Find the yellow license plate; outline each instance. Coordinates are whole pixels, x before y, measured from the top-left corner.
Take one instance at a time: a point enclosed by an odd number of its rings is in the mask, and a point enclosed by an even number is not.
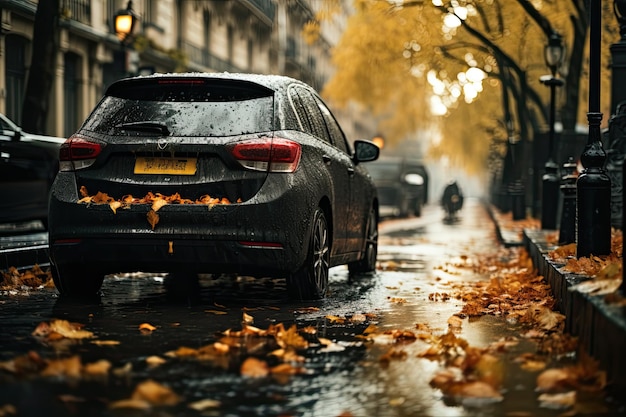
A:
[[[134,174],[160,174],[183,175],[194,175],[196,172],[196,168],[197,158],[177,158],[155,157],[138,157],[136,160],[134,170]]]

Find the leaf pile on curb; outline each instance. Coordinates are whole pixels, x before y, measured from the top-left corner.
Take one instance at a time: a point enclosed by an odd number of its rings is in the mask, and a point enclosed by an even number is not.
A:
[[[571,286],[569,290],[594,295],[603,295],[607,303],[626,306],[626,299],[619,295],[618,291],[622,282],[623,256],[623,235],[621,230],[611,228],[611,254],[600,256],[576,257],[577,245],[573,243],[559,246],[547,253],[550,258],[556,264],[562,265],[560,269],[563,272],[578,275],[585,279],[581,282]]]

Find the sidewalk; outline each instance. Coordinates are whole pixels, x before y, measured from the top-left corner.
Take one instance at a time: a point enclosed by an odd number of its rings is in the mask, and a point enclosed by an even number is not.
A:
[[[539,274],[543,276],[551,287],[560,312],[566,316],[565,331],[577,337],[582,347],[599,362],[602,369],[607,370],[607,382],[611,385],[611,390],[621,396],[626,390],[626,308],[607,303],[604,296],[585,294],[569,288],[591,277],[561,272],[560,265],[554,263],[546,253],[556,248],[548,244],[548,236],[556,231],[526,228],[522,230],[521,225],[525,222],[512,222],[492,207],[487,207],[494,221],[499,237],[505,246],[524,246],[533,260]]]

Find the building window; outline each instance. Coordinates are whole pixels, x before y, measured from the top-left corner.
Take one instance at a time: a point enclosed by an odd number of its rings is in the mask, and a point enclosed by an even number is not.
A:
[[[5,58],[6,78],[6,116],[15,121],[18,125],[22,125],[22,107],[25,93],[26,75],[25,58],[26,52],[26,48],[28,41],[23,37],[10,34],[6,36],[5,44],[6,50]]]
[[[156,13],[155,9],[157,6],[156,1],[151,0],[147,0],[144,4],[144,14],[143,12],[145,22],[153,24],[156,24]]]
[[[227,56],[229,63],[233,64],[234,56],[234,28],[230,25],[228,25],[227,30]]]
[[[211,51],[211,15],[209,11],[205,10],[203,14],[204,25],[203,28],[203,34],[205,49],[207,51]]]
[[[78,128],[79,119],[78,114],[79,101],[78,96],[79,88],[78,75],[78,71],[80,59],[78,55],[71,53],[66,53],[64,56],[64,110],[63,114],[64,120],[64,133],[65,137],[70,137]]]
[[[253,40],[249,39],[247,45],[247,59],[248,68],[251,73],[253,69],[254,53],[254,44]]]

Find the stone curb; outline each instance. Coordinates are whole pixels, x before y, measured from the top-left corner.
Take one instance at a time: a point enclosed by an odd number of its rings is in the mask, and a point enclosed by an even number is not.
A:
[[[600,362],[600,367],[607,372],[607,380],[610,391],[616,393],[621,397],[626,390],[626,308],[608,304],[604,300],[604,296],[586,294],[569,289],[574,285],[588,279],[590,277],[560,272],[560,265],[553,262],[546,253],[555,248],[548,245],[546,237],[549,231],[526,229],[524,233],[524,244],[538,272],[551,287],[559,311],[566,316],[565,331],[577,337],[581,346],[595,359]]]

